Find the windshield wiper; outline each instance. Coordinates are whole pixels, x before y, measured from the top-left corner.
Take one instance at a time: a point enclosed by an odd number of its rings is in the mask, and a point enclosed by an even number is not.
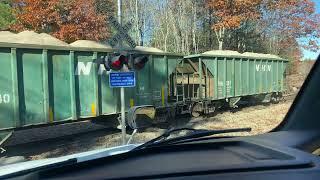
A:
[[[158,137],[151,140],[133,149],[134,150],[138,150],[150,147],[165,145],[172,143],[176,143],[184,140],[188,140],[203,137],[219,134],[229,133],[238,132],[250,132],[252,128],[236,128],[232,129],[212,130],[200,129],[186,128],[179,128],[175,129],[172,129],[168,130],[164,133]],[[181,136],[169,139],[166,139],[174,132],[185,131],[194,131],[190,134]]]

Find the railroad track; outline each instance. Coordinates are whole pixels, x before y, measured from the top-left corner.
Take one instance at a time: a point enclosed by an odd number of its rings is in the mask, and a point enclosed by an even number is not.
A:
[[[104,128],[106,129],[101,129],[88,132],[84,132],[76,134],[57,137],[50,139],[41,140],[28,143],[17,144],[5,147],[6,151],[0,155],[0,166],[1,164],[1,157],[12,157],[21,156],[27,158],[25,159],[30,159],[31,157],[43,154],[44,158],[56,157],[74,153],[81,152],[88,150],[95,144],[94,140],[102,137],[118,133],[120,133],[120,131],[116,129],[112,128]],[[75,149],[79,146],[79,150]],[[48,153],[48,155],[45,154]]]
[[[50,131],[50,127],[40,131],[33,129],[23,133],[16,135],[12,141],[19,141],[17,142],[12,142],[5,146],[6,152],[1,154],[0,153],[0,157],[5,156],[9,157],[16,156],[32,157],[49,152],[50,155],[44,157],[56,157],[61,155],[65,155],[69,153],[75,153],[83,151],[90,150],[95,147],[99,147],[99,141],[104,138],[109,137],[109,140],[115,142],[118,137],[120,137],[120,130],[115,128],[105,127],[102,127],[94,129],[88,129],[88,131],[81,131],[80,133],[76,133],[62,136],[57,136],[53,138],[41,140],[37,140],[30,142],[23,142],[20,138],[27,139],[27,135],[30,138],[35,135],[40,136],[46,133],[46,131]],[[284,103],[288,101],[293,100],[296,94],[287,94],[283,96],[283,100],[279,103]],[[181,117],[175,121],[192,121],[196,119],[187,117]],[[249,106],[257,110],[263,108],[261,105]],[[200,122],[203,118],[195,118]],[[64,131],[67,131],[68,128],[64,127]],[[55,130],[57,133],[62,130]],[[240,111],[234,113],[241,113],[241,109]],[[68,127],[72,129],[72,126]],[[80,149],[76,149],[80,146]],[[85,125],[89,126],[88,124]],[[270,105],[273,106],[273,104]],[[224,112],[224,110],[221,111]]]

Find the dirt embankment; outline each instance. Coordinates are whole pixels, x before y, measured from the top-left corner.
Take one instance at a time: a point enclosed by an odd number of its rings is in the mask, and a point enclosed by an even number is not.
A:
[[[287,89],[286,93],[289,94],[297,93],[299,91],[307,76],[307,74],[293,74],[291,75],[287,75],[285,80],[285,84]]]
[[[316,61],[295,61],[297,62],[293,62],[293,69],[294,73],[286,76],[285,83],[285,84],[287,88],[287,93],[297,93],[300,89],[305,80],[309,73],[315,62]]]

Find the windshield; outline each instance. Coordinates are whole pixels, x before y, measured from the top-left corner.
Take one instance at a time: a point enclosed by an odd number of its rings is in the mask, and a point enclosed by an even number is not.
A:
[[[159,136],[168,129],[183,128],[214,130],[241,128],[251,128],[251,132],[235,132],[216,135],[217,136],[246,136],[267,133],[276,127],[281,123],[316,59],[319,53],[320,37],[320,2],[315,0],[131,0],[1,0],[0,6],[0,165],[15,162],[50,158],[129,144],[141,144]],[[174,137],[185,133],[177,132]]]

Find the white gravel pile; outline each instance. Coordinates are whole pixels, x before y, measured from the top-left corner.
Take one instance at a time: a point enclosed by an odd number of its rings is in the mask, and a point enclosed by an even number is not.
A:
[[[5,31],[1,31],[0,34],[0,42],[13,43],[28,44],[41,45],[60,46],[69,46],[68,44],[48,34],[44,33],[39,34],[33,31],[23,31],[17,34],[15,34],[11,32]]]
[[[241,54],[240,53],[236,51],[226,50],[212,50],[210,51],[205,52],[202,54],[206,55],[219,56],[241,56]]]
[[[244,56],[256,58],[271,59],[281,59],[279,56],[270,54],[253,53],[251,53],[253,52],[246,52],[242,54]]]
[[[257,53],[248,52],[242,53],[242,54],[236,51],[226,50],[213,50],[202,53],[202,54],[206,55],[217,56],[235,56],[242,57],[240,56],[246,57],[250,57],[254,59],[254,58],[261,59],[282,59],[279,56],[271,54],[267,54]]]
[[[103,48],[112,49],[112,47],[110,45],[106,44],[102,44],[94,41],[88,40],[78,40],[70,44],[70,46],[77,47],[93,48]]]
[[[40,35],[40,39],[41,38],[44,45],[48,45],[61,46],[69,46],[69,44],[65,43],[65,42],[58,39],[50,35],[45,33],[41,33]]]
[[[13,33],[8,31],[0,31],[0,42],[9,43],[16,43],[18,39],[16,36],[17,35]]]
[[[9,31],[0,31],[0,35],[1,37],[4,36],[10,36],[15,35],[15,34]]]
[[[17,43],[28,44],[44,45],[59,46],[68,46],[68,44],[50,35],[43,33],[39,34],[33,31],[24,31],[17,34],[15,35],[19,38],[18,39]]]
[[[165,51],[163,51],[157,48],[151,47],[137,46],[136,46],[134,50],[138,51],[147,52],[160,53]]]

